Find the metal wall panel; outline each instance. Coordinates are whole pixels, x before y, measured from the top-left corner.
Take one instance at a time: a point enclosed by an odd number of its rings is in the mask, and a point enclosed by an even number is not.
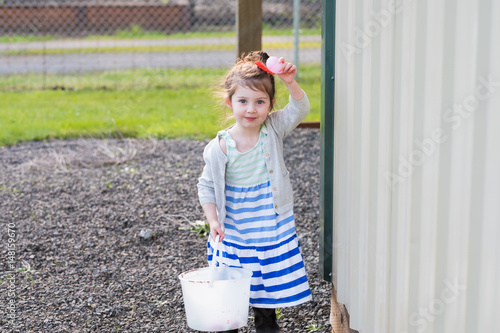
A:
[[[351,316],[351,327],[362,332],[493,332],[493,318],[500,312],[500,154],[500,2],[492,0],[433,0],[337,0],[336,24],[335,136],[333,281],[337,289],[338,301],[346,305]]]

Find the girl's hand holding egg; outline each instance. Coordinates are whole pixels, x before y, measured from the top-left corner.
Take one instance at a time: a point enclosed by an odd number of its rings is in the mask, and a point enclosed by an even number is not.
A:
[[[267,60],[266,63],[266,67],[272,72],[276,74],[280,74],[283,72],[284,62],[284,58],[279,58],[274,56],[270,56]]]
[[[296,66],[291,63],[285,62],[285,59],[282,57],[279,58],[274,56],[270,56],[266,61],[265,66],[262,62],[258,61],[255,62],[256,65],[263,70],[273,75],[277,74],[284,83],[288,85],[295,81],[295,77],[297,70]]]

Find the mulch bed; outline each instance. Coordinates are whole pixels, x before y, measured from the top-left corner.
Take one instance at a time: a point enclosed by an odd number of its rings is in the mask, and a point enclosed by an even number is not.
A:
[[[203,220],[202,210],[198,202],[196,183],[203,167],[202,152],[207,141],[159,140],[80,139],[67,141],[30,142],[0,149],[0,208],[2,253],[0,267],[0,331],[47,332],[195,332],[187,327],[181,289],[178,275],[185,271],[206,266],[206,239],[190,229],[190,222]],[[280,324],[286,332],[330,332],[329,318],[331,285],[321,279],[319,272],[319,134],[318,129],[297,129],[285,141],[286,159],[294,186],[296,222],[314,301],[296,307],[281,309]],[[241,332],[254,332],[252,320]],[[15,255],[9,255],[7,244],[15,244]],[[15,312],[9,312],[8,304],[15,306]]]

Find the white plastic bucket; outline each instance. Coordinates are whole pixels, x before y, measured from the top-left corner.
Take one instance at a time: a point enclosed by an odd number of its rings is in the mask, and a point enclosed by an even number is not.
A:
[[[250,287],[252,272],[243,268],[239,268],[220,266],[222,267],[210,267],[198,269],[182,273],[179,277],[181,283],[184,302],[188,326],[193,329],[201,331],[222,331],[240,328],[246,325],[248,320]],[[213,257],[215,261],[216,248],[215,249]],[[218,238],[215,243],[218,245]]]

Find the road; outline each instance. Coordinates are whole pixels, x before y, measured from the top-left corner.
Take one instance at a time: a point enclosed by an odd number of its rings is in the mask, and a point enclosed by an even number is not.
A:
[[[216,51],[217,45],[236,45],[236,38],[206,38],[200,39],[130,40],[97,41],[82,40],[12,43],[0,43],[0,53],[12,50],[48,50],[52,49],[65,50],[76,49],[80,51],[89,48],[95,53],[44,54],[38,55],[0,55],[0,75],[35,73],[53,73],[60,74],[107,70],[138,68],[210,68],[225,67],[235,62],[235,51]],[[96,53],[94,49],[114,47],[137,47],[176,46],[181,45],[206,45],[210,51],[162,52]],[[301,64],[310,63],[320,63],[321,57],[321,48],[302,48],[299,52],[299,60]],[[281,56],[293,61],[293,49],[267,49],[266,51],[271,54]],[[271,37],[263,37],[263,43],[282,43],[294,42],[291,37]],[[303,36],[300,42],[321,42],[321,36]]]

